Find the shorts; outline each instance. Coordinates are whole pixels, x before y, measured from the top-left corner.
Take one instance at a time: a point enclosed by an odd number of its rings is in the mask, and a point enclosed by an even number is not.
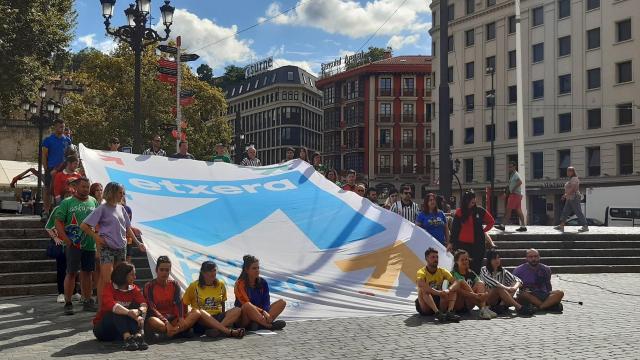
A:
[[[522,195],[518,194],[510,194],[507,201],[507,208],[508,210],[513,209],[520,209],[521,207]]]
[[[114,249],[107,247],[102,247],[99,249],[100,259],[100,264],[106,264],[111,263],[113,264],[126,261],[126,247],[119,249]]]
[[[194,333],[201,335],[204,334],[207,329],[209,329],[208,327],[201,325],[198,321],[193,327]],[[221,322],[224,320],[225,316],[225,312],[215,315],[211,316],[219,322]]]
[[[132,256],[132,252],[133,246],[132,244],[127,244],[126,249],[126,253],[128,256]]]
[[[95,271],[96,264],[95,257],[95,251],[82,250],[73,246],[65,246],[65,254],[67,265],[66,272],[70,274],[80,271],[88,272]]]
[[[416,310],[421,316],[425,316],[434,315],[431,313],[424,312],[420,306],[420,304],[418,298],[415,299],[415,304]],[[440,304],[440,297],[438,296],[433,296],[432,294],[432,297],[437,307],[439,308]]]

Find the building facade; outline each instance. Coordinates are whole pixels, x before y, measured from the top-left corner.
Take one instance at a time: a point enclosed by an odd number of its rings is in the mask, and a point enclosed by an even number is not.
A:
[[[399,188],[401,184],[410,184],[419,198],[422,186],[429,183],[431,138],[431,59],[427,56],[406,56],[392,57],[389,52],[387,58],[320,79],[316,85],[323,91],[325,165],[341,172],[351,169],[357,171],[369,186],[375,186],[383,196],[394,188]]]
[[[323,126],[321,104],[321,91],[316,88],[316,77],[296,66],[285,66],[254,75],[225,89],[225,93],[228,104],[227,120],[231,122],[234,131],[235,147],[232,151],[233,156],[239,148],[254,145],[257,149],[257,155],[263,165],[277,164],[285,159],[286,147],[302,148],[307,148],[309,154],[322,151],[322,132]]]
[[[584,187],[638,184],[640,180],[640,85],[640,1],[626,0],[521,0],[521,13],[525,156],[529,222],[536,224],[550,224],[558,221],[561,210],[561,196],[568,166],[575,166]],[[451,157],[459,161],[461,167],[457,173],[462,187],[484,192],[495,175],[496,191],[505,188],[508,180],[507,162],[517,161],[515,15],[514,0],[449,0],[448,78],[452,108],[450,120]],[[435,70],[439,68],[439,0],[431,2],[434,24],[431,31]],[[495,164],[490,159],[490,145],[493,137],[495,145]],[[433,163],[438,164],[439,152],[434,138]],[[492,109],[496,125],[491,126]],[[501,215],[504,201],[498,201]],[[486,68],[495,68],[494,77]],[[490,97],[495,88],[495,101]],[[434,101],[440,101],[436,91]]]

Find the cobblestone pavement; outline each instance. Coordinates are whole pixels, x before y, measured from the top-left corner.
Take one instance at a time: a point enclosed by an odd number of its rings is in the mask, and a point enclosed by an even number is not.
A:
[[[377,317],[292,322],[282,331],[269,336],[251,334],[241,340],[197,338],[152,345],[148,351],[132,353],[121,351],[119,344],[101,343],[94,340],[90,324],[91,314],[79,313],[73,316],[62,316],[62,304],[56,304],[53,296],[38,297],[0,298],[0,358],[4,360],[61,357],[77,359],[109,358],[114,359],[149,358],[200,359],[204,358],[225,359],[461,359],[485,358],[506,359],[639,359],[638,346],[640,339],[640,278],[635,274],[603,274],[599,275],[562,275],[553,277],[554,287],[565,290],[567,300],[584,302],[583,306],[573,303],[564,303],[564,314],[540,314],[530,318],[506,317],[490,320],[477,320],[473,314],[458,324],[435,324],[431,317],[422,318],[413,314]],[[590,283],[615,291],[635,294],[636,296],[615,294],[600,288],[579,283],[574,281]]]

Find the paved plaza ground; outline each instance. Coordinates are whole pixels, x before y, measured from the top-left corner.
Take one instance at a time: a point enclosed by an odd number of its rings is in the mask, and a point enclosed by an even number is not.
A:
[[[564,314],[540,314],[531,318],[503,317],[491,320],[476,320],[474,314],[458,324],[436,324],[431,317],[423,318],[413,314],[377,317],[292,322],[282,331],[270,336],[251,334],[241,340],[200,338],[153,345],[145,352],[123,352],[118,344],[100,343],[94,340],[90,324],[91,314],[79,313],[73,316],[62,316],[62,305],[56,304],[53,296],[33,297],[0,298],[0,358],[5,360],[53,358],[94,359],[98,358],[119,359],[143,358],[204,359],[413,359],[463,359],[484,358],[509,359],[639,359],[638,346],[640,342],[640,277],[636,274],[604,274],[600,275],[553,275],[553,286],[565,290],[567,300],[584,302],[583,307],[573,303],[564,303]],[[636,296],[615,294],[608,290],[634,294]],[[590,283],[606,289],[586,285],[578,282]]]

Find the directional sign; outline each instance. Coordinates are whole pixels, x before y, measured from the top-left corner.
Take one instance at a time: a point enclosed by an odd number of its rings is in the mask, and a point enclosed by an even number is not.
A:
[[[184,98],[181,98],[180,101],[180,105],[183,106],[188,106],[194,103],[194,97],[188,97]]]
[[[180,61],[183,62],[195,61],[196,60],[199,58],[199,55],[195,54],[190,54],[186,53],[180,55]]]
[[[195,95],[195,91],[191,90],[181,90],[180,94],[181,98],[190,97],[194,96]]]
[[[160,74],[157,74],[157,79],[162,82],[174,84],[177,82],[177,77],[175,76],[164,74]]]
[[[177,69],[177,64],[175,61],[171,61],[167,59],[162,58],[158,61],[158,65],[161,67],[172,69]]]
[[[170,46],[166,45],[158,45],[157,48],[159,50],[162,52],[164,52],[172,54],[176,54],[178,50],[177,47]]]
[[[164,67],[158,67],[158,71],[160,74],[164,74],[173,76],[177,76],[177,69],[172,69]]]

